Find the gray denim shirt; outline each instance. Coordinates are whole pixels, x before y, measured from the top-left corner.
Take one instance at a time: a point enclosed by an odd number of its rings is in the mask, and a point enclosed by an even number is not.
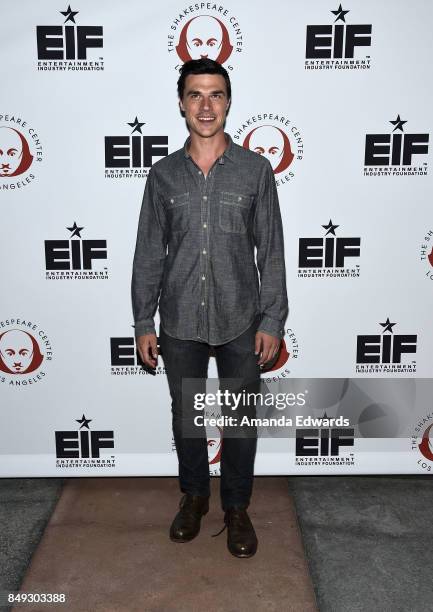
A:
[[[228,145],[222,156],[218,158],[206,177],[188,154],[188,138],[183,148],[156,162],[150,170],[145,187],[139,220],[132,276],[132,300],[136,336],[155,332],[154,317],[159,302],[160,324],[167,334],[179,339],[203,341],[211,345],[219,345],[236,338],[251,325],[256,315],[261,314],[261,322],[257,330],[282,338],[284,334],[284,323],[288,313],[282,225],[277,192],[272,167],[267,159],[238,145],[226,134]]]

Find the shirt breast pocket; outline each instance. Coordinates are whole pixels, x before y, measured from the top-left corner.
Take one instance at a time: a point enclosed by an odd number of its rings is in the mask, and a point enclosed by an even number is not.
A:
[[[220,229],[224,232],[235,234],[242,234],[246,233],[248,225],[248,219],[250,211],[251,200],[251,196],[230,192],[221,192],[219,208],[219,223]]]
[[[190,199],[189,192],[171,196],[166,199],[166,210],[169,229],[171,233],[183,232],[188,231],[190,219]]]

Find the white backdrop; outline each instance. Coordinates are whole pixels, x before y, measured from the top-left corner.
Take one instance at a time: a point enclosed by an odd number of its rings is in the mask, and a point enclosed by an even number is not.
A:
[[[290,380],[302,390],[317,383],[314,379],[431,378],[433,358],[432,310],[433,258],[432,183],[428,137],[431,130],[431,24],[433,5],[427,1],[354,0],[346,8],[316,0],[305,3],[283,0],[184,4],[171,0],[156,4],[131,0],[126,3],[102,0],[68,6],[49,0],[41,4],[24,0],[3,6],[0,28],[1,51],[0,164],[2,287],[0,322],[0,476],[176,474],[178,468],[171,435],[170,398],[162,359],[156,377],[145,373],[134,359],[130,282],[139,211],[149,164],[182,146],[188,132],[177,108],[176,82],[182,58],[204,54],[223,62],[231,74],[233,97],[226,129],[241,146],[251,131],[250,147],[262,146],[274,167],[285,231],[286,263],[290,310],[281,357],[273,371],[262,376],[269,380]],[[298,465],[294,437],[260,440],[256,474],[401,472],[430,471],[433,460],[429,439],[432,404],[397,403],[390,396],[388,404],[414,432],[414,438],[356,438],[346,465],[319,460],[315,465]],[[389,335],[404,351],[389,358],[375,346],[363,352],[378,354],[372,372],[356,352],[367,341],[386,347]],[[326,234],[330,250],[353,249],[340,266],[331,255],[324,268],[321,248]],[[211,474],[218,474],[218,440],[209,443]],[[328,416],[337,413],[340,397],[339,392],[325,405]],[[323,405],[310,403],[310,412],[318,415]],[[212,357],[208,375],[217,376]],[[154,156],[147,160],[137,152],[141,149]],[[300,268],[305,252],[311,258]],[[350,40],[356,41],[352,57]]]

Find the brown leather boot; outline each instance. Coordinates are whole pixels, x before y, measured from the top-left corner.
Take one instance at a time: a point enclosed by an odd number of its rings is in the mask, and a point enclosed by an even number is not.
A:
[[[191,540],[197,536],[200,530],[201,522],[201,517],[207,513],[209,509],[209,496],[203,496],[191,495],[187,493],[182,497],[179,505],[180,510],[175,517],[170,529],[170,539],[175,542],[186,542]]]
[[[258,542],[255,531],[247,512],[245,508],[232,507],[225,512],[224,521],[228,529],[227,542],[228,549],[232,555],[242,558],[252,557],[256,553]]]

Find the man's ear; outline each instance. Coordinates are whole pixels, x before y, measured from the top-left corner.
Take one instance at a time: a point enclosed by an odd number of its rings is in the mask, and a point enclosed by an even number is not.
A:
[[[181,112],[185,112],[185,110],[183,106],[182,100],[179,97],[179,107]]]

